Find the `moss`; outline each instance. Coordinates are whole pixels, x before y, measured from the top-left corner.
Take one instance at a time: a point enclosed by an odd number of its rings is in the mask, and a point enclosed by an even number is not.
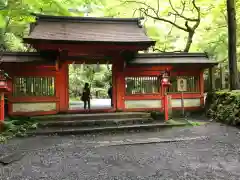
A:
[[[214,120],[225,123],[231,125],[239,125],[240,123],[240,92],[238,91],[231,92],[223,91],[218,91],[220,92],[216,92],[208,93],[206,100],[206,108],[205,106],[206,115]]]
[[[6,141],[6,140],[16,136],[21,137],[27,136],[26,135],[27,130],[31,129],[35,129],[37,128],[37,124],[35,120],[31,120],[27,118],[26,119],[22,118],[20,119],[8,119],[2,122],[1,126],[2,128],[2,132],[0,134],[0,142]]]
[[[164,120],[164,114],[162,112],[158,111],[154,111],[150,112],[150,114],[152,118],[152,119],[157,120]]]

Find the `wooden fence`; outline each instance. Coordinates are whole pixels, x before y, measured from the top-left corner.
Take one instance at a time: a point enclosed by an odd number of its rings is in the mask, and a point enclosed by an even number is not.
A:
[[[211,70],[206,70],[204,74],[204,91],[207,92],[208,92],[212,90],[210,89],[219,90],[229,89],[230,85],[229,84],[229,74],[227,70],[221,67],[217,67],[212,70],[212,84],[211,81]],[[240,71],[238,77],[240,78]]]

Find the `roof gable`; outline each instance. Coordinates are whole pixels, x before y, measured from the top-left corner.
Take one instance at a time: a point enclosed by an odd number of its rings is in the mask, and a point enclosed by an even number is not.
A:
[[[154,45],[155,41],[151,40],[146,34],[144,29],[140,25],[140,18],[105,18],[83,17],[71,17],[55,16],[37,15],[37,20],[32,29],[29,35],[25,40],[39,40],[58,41],[83,42],[96,42],[135,43],[147,43],[150,45]]]

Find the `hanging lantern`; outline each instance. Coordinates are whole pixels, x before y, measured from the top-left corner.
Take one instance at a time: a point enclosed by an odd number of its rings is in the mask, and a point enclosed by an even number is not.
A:
[[[0,86],[3,87],[7,86],[7,80],[5,74],[3,70],[0,70]]]
[[[3,92],[9,92],[10,90],[7,83],[7,78],[10,79],[8,75],[9,74],[7,74],[2,70],[0,70],[0,93]]]

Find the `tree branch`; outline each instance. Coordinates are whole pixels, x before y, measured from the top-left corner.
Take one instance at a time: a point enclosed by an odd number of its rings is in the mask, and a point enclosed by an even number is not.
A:
[[[179,13],[174,7],[172,3],[172,0],[169,0],[169,3],[172,9],[175,13],[171,13],[171,12],[169,13],[180,17],[187,21],[194,21],[194,22],[199,20],[196,18],[189,18],[183,15],[183,11],[185,10],[182,11],[182,13]],[[185,5],[186,5],[185,1],[182,1],[183,9],[184,9],[185,9]]]
[[[175,17],[174,21],[168,19],[162,18],[159,14],[159,0],[157,0],[157,7],[156,9],[144,2],[140,2],[136,0],[127,0],[123,2],[126,3],[134,3],[139,4],[144,6],[137,9],[139,12],[144,14],[145,16],[157,21],[161,21],[172,25],[172,26],[168,34],[171,33],[173,27],[175,27],[179,29],[188,33],[188,36],[186,44],[184,50],[184,52],[188,52],[191,46],[193,37],[195,33],[195,31],[198,27],[200,23],[201,18],[201,14],[200,7],[199,8],[196,4],[196,0],[192,0],[192,3],[193,7],[191,11],[197,11],[197,18],[189,18],[183,15],[186,5],[186,4],[185,0],[182,0],[181,3],[183,7],[182,6],[182,11],[180,12],[174,7],[171,0],[169,0],[169,3],[173,12],[168,13],[171,15],[174,15]],[[177,17],[179,17],[186,21],[185,22],[184,26],[178,25],[176,22]],[[192,26],[189,25],[189,22],[194,22],[196,23]]]
[[[142,12],[145,16],[152,18],[152,19],[162,21],[170,24],[176,27],[177,28],[187,32],[187,29],[177,24],[170,20],[163,18],[161,18],[155,9],[147,4],[146,3],[132,0],[129,0],[124,2],[125,3],[134,3],[143,5],[147,8],[138,8],[138,10]],[[148,13],[149,9],[150,10],[154,13],[154,16]]]

